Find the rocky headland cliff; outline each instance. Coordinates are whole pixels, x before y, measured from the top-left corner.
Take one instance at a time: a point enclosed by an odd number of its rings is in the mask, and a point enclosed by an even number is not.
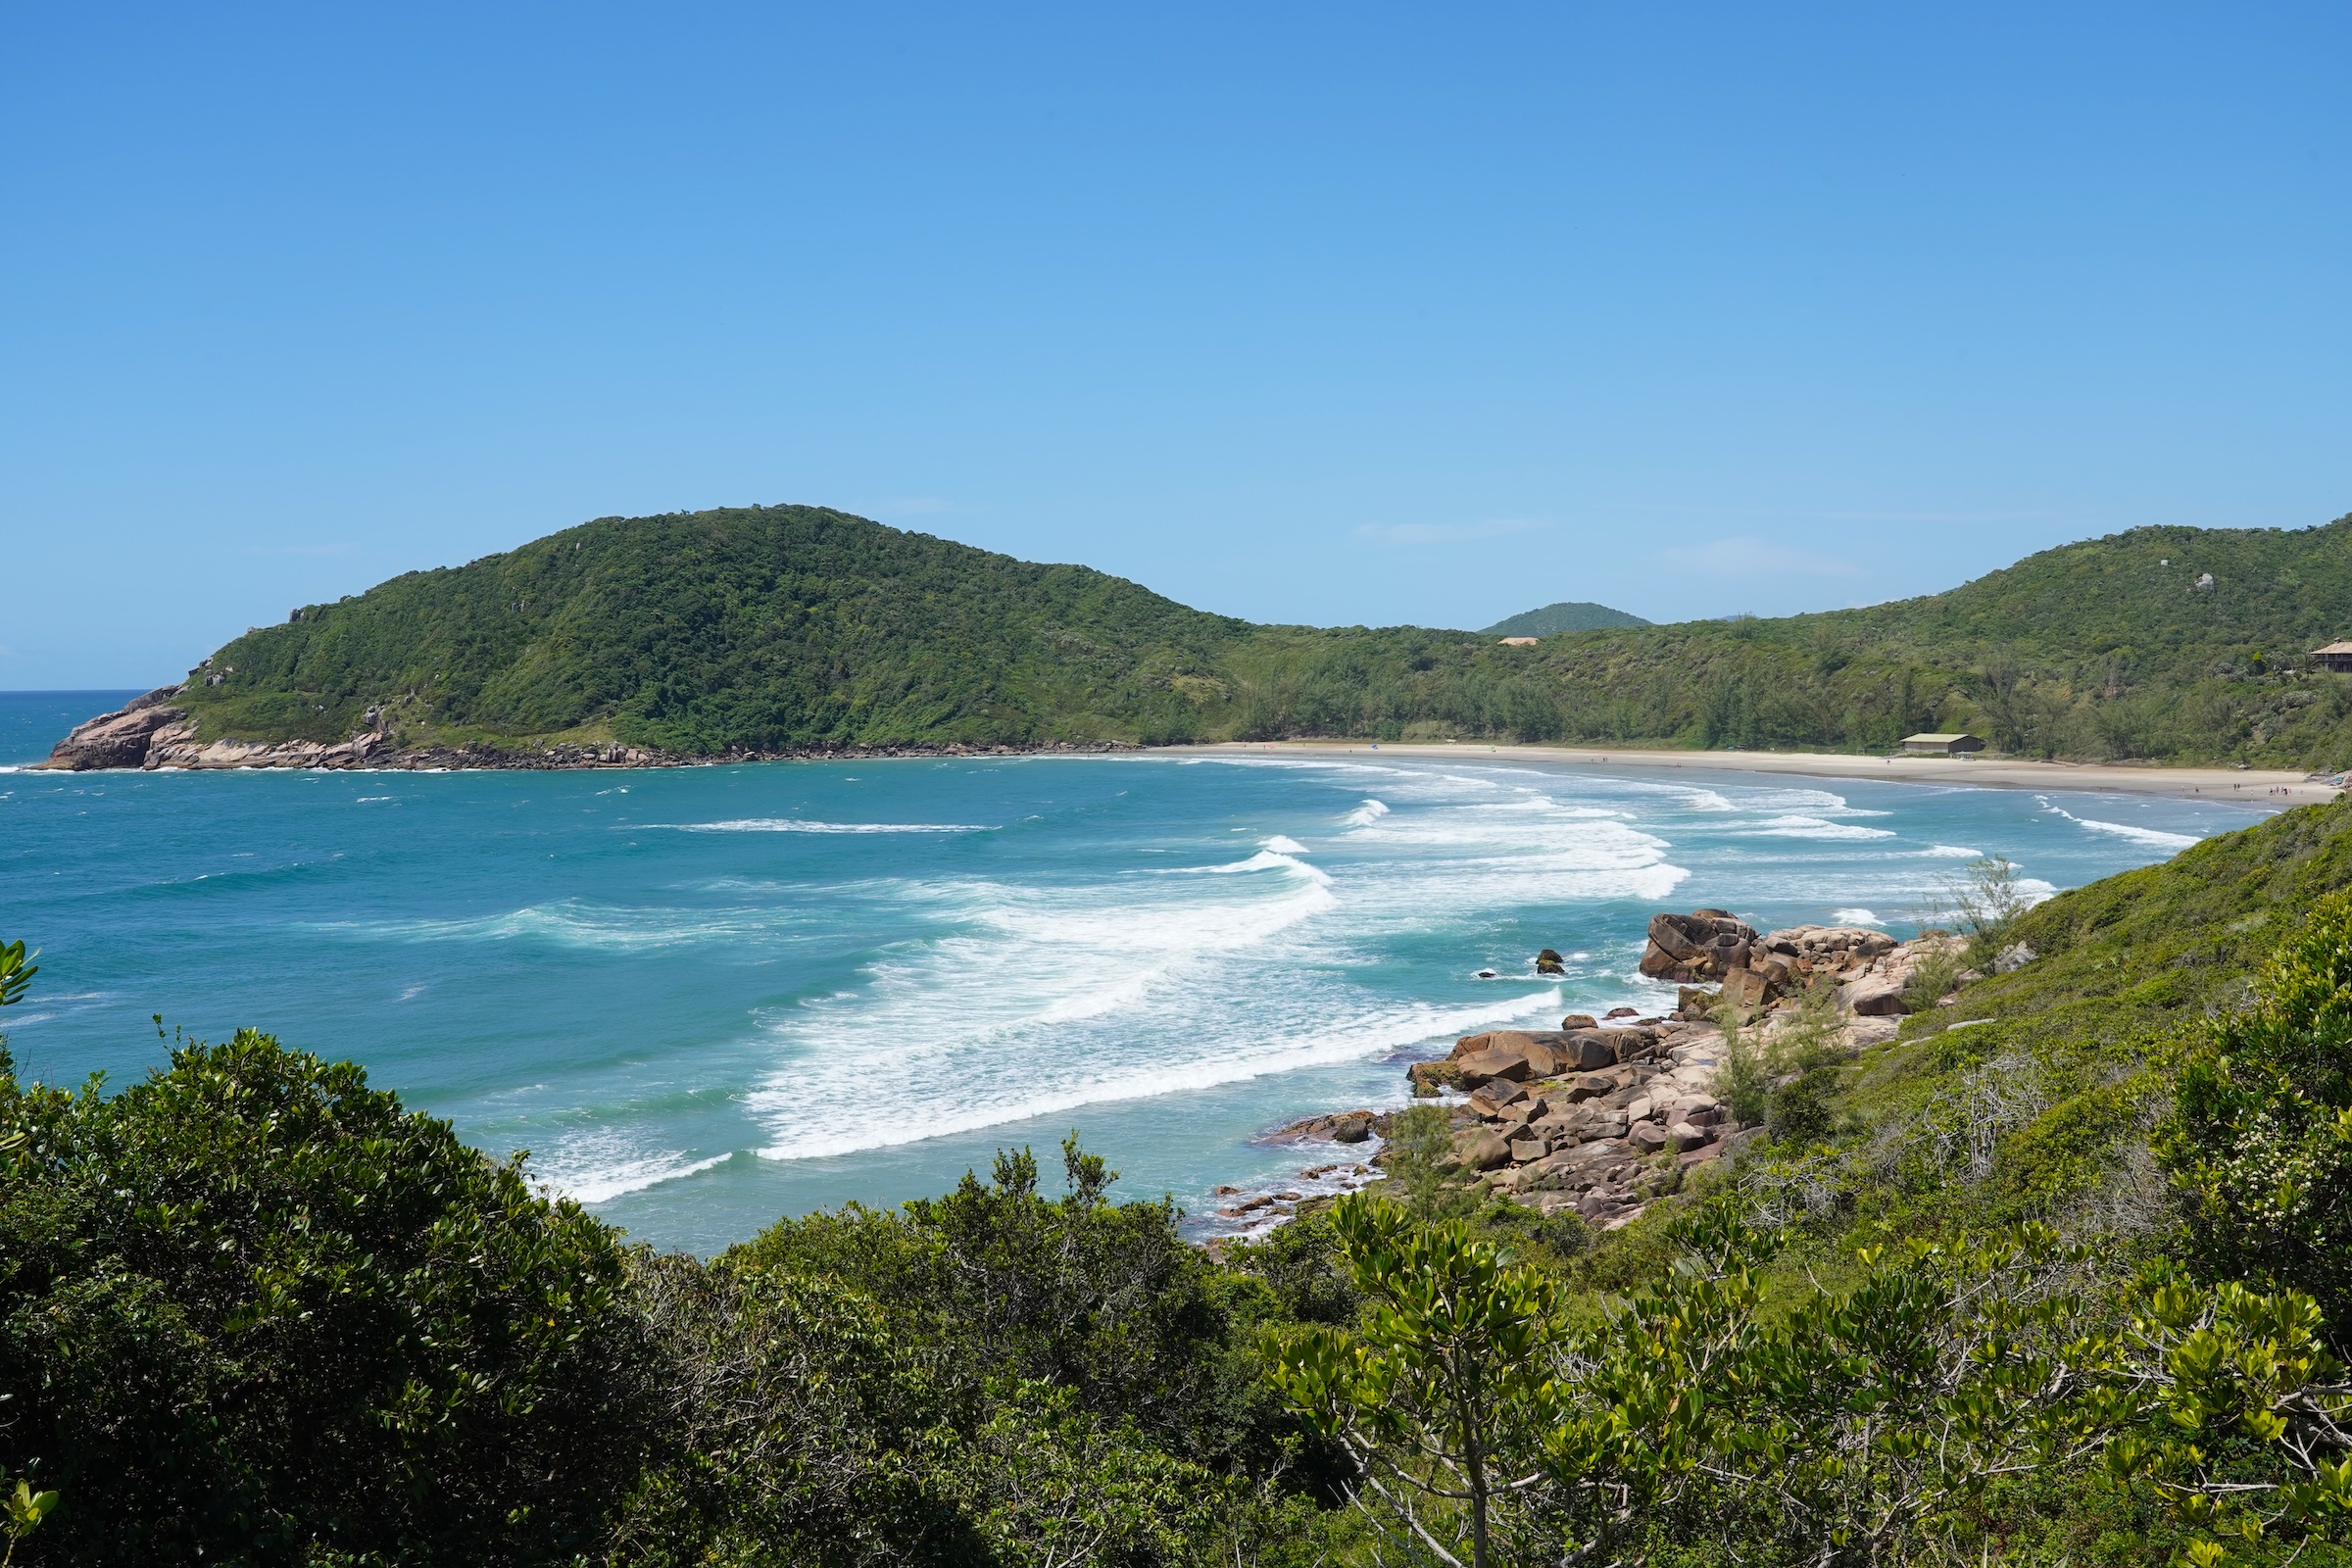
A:
[[[1112,752],[1139,748],[1118,742],[1053,742],[1030,745],[846,745],[764,751],[739,749],[712,756],[687,755],[627,745],[561,743],[543,748],[514,748],[480,744],[406,746],[396,743],[377,710],[368,710],[364,725],[339,742],[297,740],[267,742],[200,738],[190,709],[176,702],[188,689],[184,683],[151,691],[118,710],[101,714],[75,727],[37,767],[73,771],[111,769],[366,768],[372,769],[553,769],[708,765],[734,761]]]

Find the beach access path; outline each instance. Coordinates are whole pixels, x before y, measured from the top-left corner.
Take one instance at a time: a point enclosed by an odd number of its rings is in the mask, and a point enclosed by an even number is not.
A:
[[[1480,742],[1277,741],[1167,748],[1202,755],[1365,756],[1563,763],[1604,771],[1704,770],[1967,785],[1978,787],[2114,792],[2297,805],[2332,800],[2341,792],[2336,785],[2300,772],[2224,767],[2174,767],[2118,763],[2080,763],[1981,757],[1874,757],[1844,754],[1581,748]]]

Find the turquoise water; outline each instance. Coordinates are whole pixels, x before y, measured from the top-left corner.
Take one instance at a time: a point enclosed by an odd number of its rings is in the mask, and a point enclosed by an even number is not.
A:
[[[1775,780],[1703,768],[1625,775],[1510,763],[1468,749],[1442,761],[1246,756],[783,763],[630,772],[0,774],[0,928],[44,950],[34,999],[8,1021],[21,1071],[64,1083],[103,1069],[119,1084],[165,1059],[149,1014],[212,1039],[247,1023],[318,1053],[348,1056],[488,1151],[527,1148],[539,1176],[657,1244],[712,1250],[788,1211],[935,1193],[1007,1143],[1050,1147],[1074,1126],[1143,1194],[1170,1193],[1200,1214],[1215,1184],[1281,1181],[1301,1159],[1252,1137],[1307,1112],[1399,1101],[1403,1063],[1477,1026],[1554,1023],[1563,1011],[1671,1003],[1633,971],[1646,915],[1659,906],[1726,906],[1761,926],[1838,919],[1908,928],[1957,868],[1978,853],[2006,853],[2044,890],[2144,863],[2262,814],[2254,806],[1848,781]],[[110,696],[0,697],[0,756],[29,759]],[[1538,979],[1530,956],[1546,945],[1572,956],[1565,981]]]

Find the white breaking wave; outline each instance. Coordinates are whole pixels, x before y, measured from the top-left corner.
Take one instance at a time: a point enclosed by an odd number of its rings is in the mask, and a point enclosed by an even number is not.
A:
[[[796,818],[751,818],[703,823],[664,823],[643,824],[646,829],[665,829],[688,832],[774,832],[835,834],[911,833],[958,833],[993,831],[982,824],[837,823]]]
[[[1348,827],[1366,827],[1389,814],[1390,809],[1381,800],[1366,798],[1360,806],[1341,818],[1341,825]]]
[[[703,910],[618,907],[568,900],[466,919],[312,923],[307,929],[367,939],[414,942],[466,942],[541,940],[558,946],[623,951],[713,942],[740,943],[754,938],[770,937],[807,923],[806,918],[784,908],[741,908]]]
[[[1958,858],[1975,859],[1984,858],[1981,852],[1975,849],[1937,844],[1918,853],[1925,858]]]
[[[1246,859],[1213,865],[1149,868],[1140,874],[1164,876],[1225,875],[1262,870],[1286,868],[1328,887],[1331,879],[1327,873],[1273,847],[1274,843],[1290,843],[1278,839]]]
[[[1848,907],[1833,910],[1832,920],[1840,925],[1877,926],[1882,923],[1873,910],[1863,907]]]
[[[1897,836],[1891,830],[1829,821],[1820,817],[1801,814],[1788,814],[1768,819],[1743,831],[1752,836],[1852,841],[1886,839]]]
[[[734,1158],[732,1152],[696,1159],[674,1152],[620,1157],[597,1164],[595,1145],[610,1140],[582,1139],[569,1148],[560,1145],[539,1179],[545,1186],[585,1205],[603,1203],[627,1194],[708,1171]]]
[[[760,1019],[780,1056],[745,1105],[768,1132],[761,1153],[781,1160],[846,1153],[1073,1111],[1085,1105],[1205,1089],[1270,1074],[1369,1059],[1479,1027],[1542,1020],[1565,1004],[1558,987],[1511,985],[1503,997],[1458,1007],[1371,1004],[1356,971],[1381,959],[1397,930],[1444,929],[1508,908],[1551,908],[1586,900],[1662,901],[1688,873],[1667,861],[1665,841],[1636,829],[1621,811],[1558,801],[1527,784],[1400,770],[1376,813],[1358,805],[1347,833],[1311,865],[1297,842],[1277,833],[1243,860],[1131,869],[1067,885],[934,884],[927,908],[947,930],[885,952],[865,966],[854,991],[769,1009]]]
[[[1564,1003],[1557,987],[1537,994],[1482,1006],[1444,1009],[1422,1005],[1272,1039],[1229,1054],[1166,1065],[1126,1062],[1091,1080],[1019,1087],[1007,1085],[983,1100],[929,1109],[919,1120],[888,1114],[844,1126],[841,1116],[794,1118],[777,1143],[758,1151],[763,1158],[811,1158],[894,1146],[1075,1110],[1090,1105],[1211,1088],[1271,1074],[1375,1057],[1438,1037],[1514,1022],[1557,1010]],[[754,1109],[786,1110],[799,1090],[779,1087],[753,1095]]]
[[[2087,830],[2118,836],[2135,843],[2178,850],[2200,842],[2198,835],[2184,834],[2097,819],[2081,818],[2052,805],[2048,809]]]

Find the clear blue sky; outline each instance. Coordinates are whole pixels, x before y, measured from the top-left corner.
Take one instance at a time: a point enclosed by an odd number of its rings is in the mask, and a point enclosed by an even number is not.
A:
[[[411,568],[461,562],[592,516],[761,501],[822,503],[1029,558],[1088,562],[1201,607],[1267,620],[1478,625],[1551,599],[1598,599],[1654,618],[1832,607],[1936,590],[2049,544],[2148,522],[2305,527],[2352,510],[2352,7],[2014,6],[8,6],[0,38],[0,687],[137,685],[172,678],[229,635]]]

